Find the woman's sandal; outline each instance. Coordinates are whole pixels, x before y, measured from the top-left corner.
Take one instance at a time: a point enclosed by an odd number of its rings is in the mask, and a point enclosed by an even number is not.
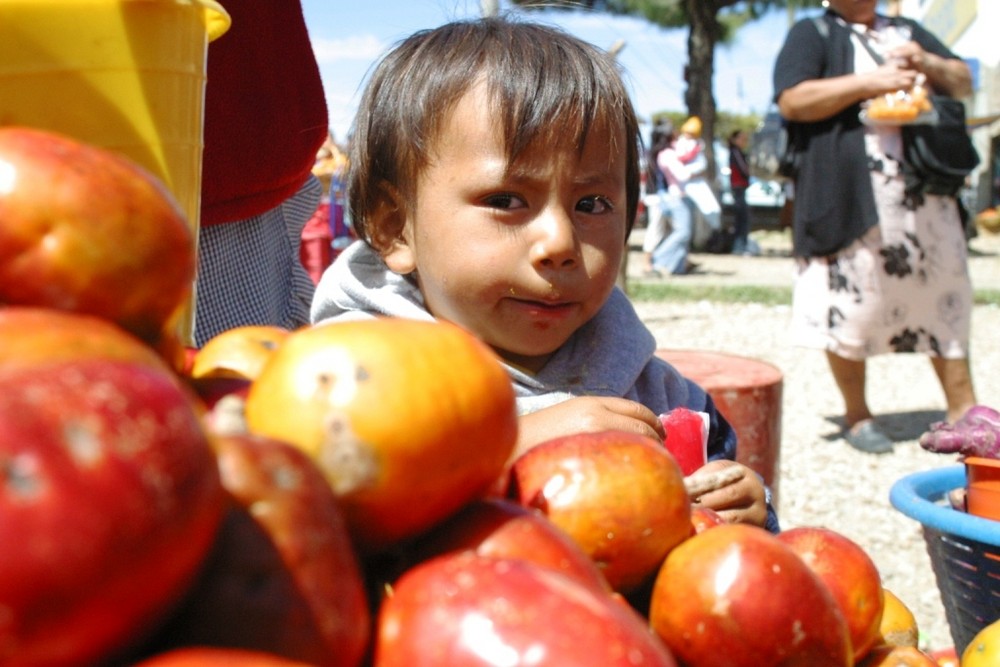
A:
[[[891,453],[894,447],[893,441],[881,430],[873,420],[867,419],[845,430],[843,437],[854,449],[867,453],[878,454]]]

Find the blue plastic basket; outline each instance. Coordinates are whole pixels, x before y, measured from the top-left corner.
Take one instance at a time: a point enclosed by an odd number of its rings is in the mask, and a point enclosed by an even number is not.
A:
[[[890,502],[897,510],[921,523],[932,567],[937,581],[953,641],[959,655],[982,628],[1000,618],[1000,522],[985,519],[952,509],[944,497],[951,490],[966,486],[965,465],[956,465],[909,475],[897,481],[890,490]]]

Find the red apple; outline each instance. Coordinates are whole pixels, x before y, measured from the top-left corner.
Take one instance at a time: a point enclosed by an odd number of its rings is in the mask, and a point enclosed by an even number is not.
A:
[[[696,534],[713,527],[726,524],[725,519],[716,511],[708,507],[696,506],[692,508],[692,523],[693,533]]]
[[[644,620],[629,607],[554,570],[520,559],[498,559],[461,551],[426,561],[405,572],[382,603],[378,621],[374,664],[380,667],[411,667],[418,665],[494,666],[499,665],[544,665],[548,667],[623,667],[635,665],[673,667],[677,664],[662,643],[651,633]]]
[[[666,554],[691,534],[691,508],[680,469],[672,456],[654,439],[614,430],[596,433],[581,433],[555,439],[538,445],[516,458],[511,468],[508,495],[523,505],[539,509],[557,526],[567,533],[599,567],[614,590],[624,593],[638,586],[656,571]]]
[[[610,592],[610,586],[600,570],[579,545],[541,513],[504,499],[493,498],[472,502],[456,515],[423,536],[417,543],[415,549],[419,561],[451,552],[472,551],[480,555],[501,558],[518,558],[555,569],[600,592]]]
[[[880,575],[875,563],[860,545],[839,533],[823,527],[805,526],[785,530],[776,537],[793,549],[829,588],[848,625],[855,660],[859,659],[869,651],[879,638],[884,598]]]
[[[339,503],[322,474],[308,456],[289,444],[262,437],[243,435],[216,438],[216,449],[223,483],[233,502],[222,528],[216,546],[197,587],[156,644],[157,651],[180,646],[224,646],[263,651],[312,664],[347,667],[359,665],[368,648],[371,620],[360,566],[351,543]]]
[[[649,612],[650,624],[682,663],[702,667],[760,667],[767,665],[810,667],[849,667],[852,663],[851,648],[846,623],[830,591],[797,554],[773,535],[760,528],[744,524],[726,524],[695,535],[671,551],[656,578]]]
[[[53,132],[21,127],[0,127],[0,290],[0,303],[37,306],[94,315],[115,322],[146,341],[157,341],[169,320],[188,299],[195,275],[196,262],[194,237],[176,201],[162,183],[141,167],[118,154]]]
[[[0,663],[24,665],[99,664],[150,635],[185,594],[210,550],[225,503],[214,457],[188,395],[174,375],[146,364],[104,360],[80,360],[0,372],[0,449],[4,493],[0,495],[0,603],[4,619],[0,626]]]

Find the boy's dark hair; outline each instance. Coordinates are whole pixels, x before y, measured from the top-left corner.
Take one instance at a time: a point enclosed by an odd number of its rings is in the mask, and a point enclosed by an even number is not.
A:
[[[401,233],[400,229],[370,229],[367,225],[372,213],[387,205],[410,206],[414,200],[417,178],[429,160],[429,151],[451,109],[476,82],[485,81],[494,113],[484,121],[498,125],[510,164],[537,140],[555,145],[574,144],[581,152],[589,131],[596,126],[608,128],[613,142],[624,134],[625,147],[610,145],[607,151],[626,150],[626,212],[629,228],[635,218],[639,194],[639,132],[637,118],[613,56],[556,28],[497,16],[477,20],[453,22],[435,29],[420,31],[400,42],[375,68],[362,97],[354,124],[350,151],[348,193],[352,222],[358,235],[382,251]]]

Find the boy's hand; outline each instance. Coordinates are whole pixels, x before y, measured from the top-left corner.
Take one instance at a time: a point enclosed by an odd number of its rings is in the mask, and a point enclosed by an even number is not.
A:
[[[662,442],[665,434],[661,423],[656,414],[641,404],[627,399],[612,397],[577,397],[527,415],[520,417],[518,444],[515,457],[536,445],[551,439],[576,433],[616,430],[640,434]]]
[[[719,513],[727,523],[745,523],[764,527],[767,519],[767,511],[764,485],[759,476],[746,466],[731,460],[715,460],[709,462],[685,480],[689,488],[696,485],[687,483],[704,474],[737,467],[741,470],[742,474],[727,470],[732,476],[727,475],[729,482],[721,487],[693,493],[691,500],[693,505],[707,507]]]

